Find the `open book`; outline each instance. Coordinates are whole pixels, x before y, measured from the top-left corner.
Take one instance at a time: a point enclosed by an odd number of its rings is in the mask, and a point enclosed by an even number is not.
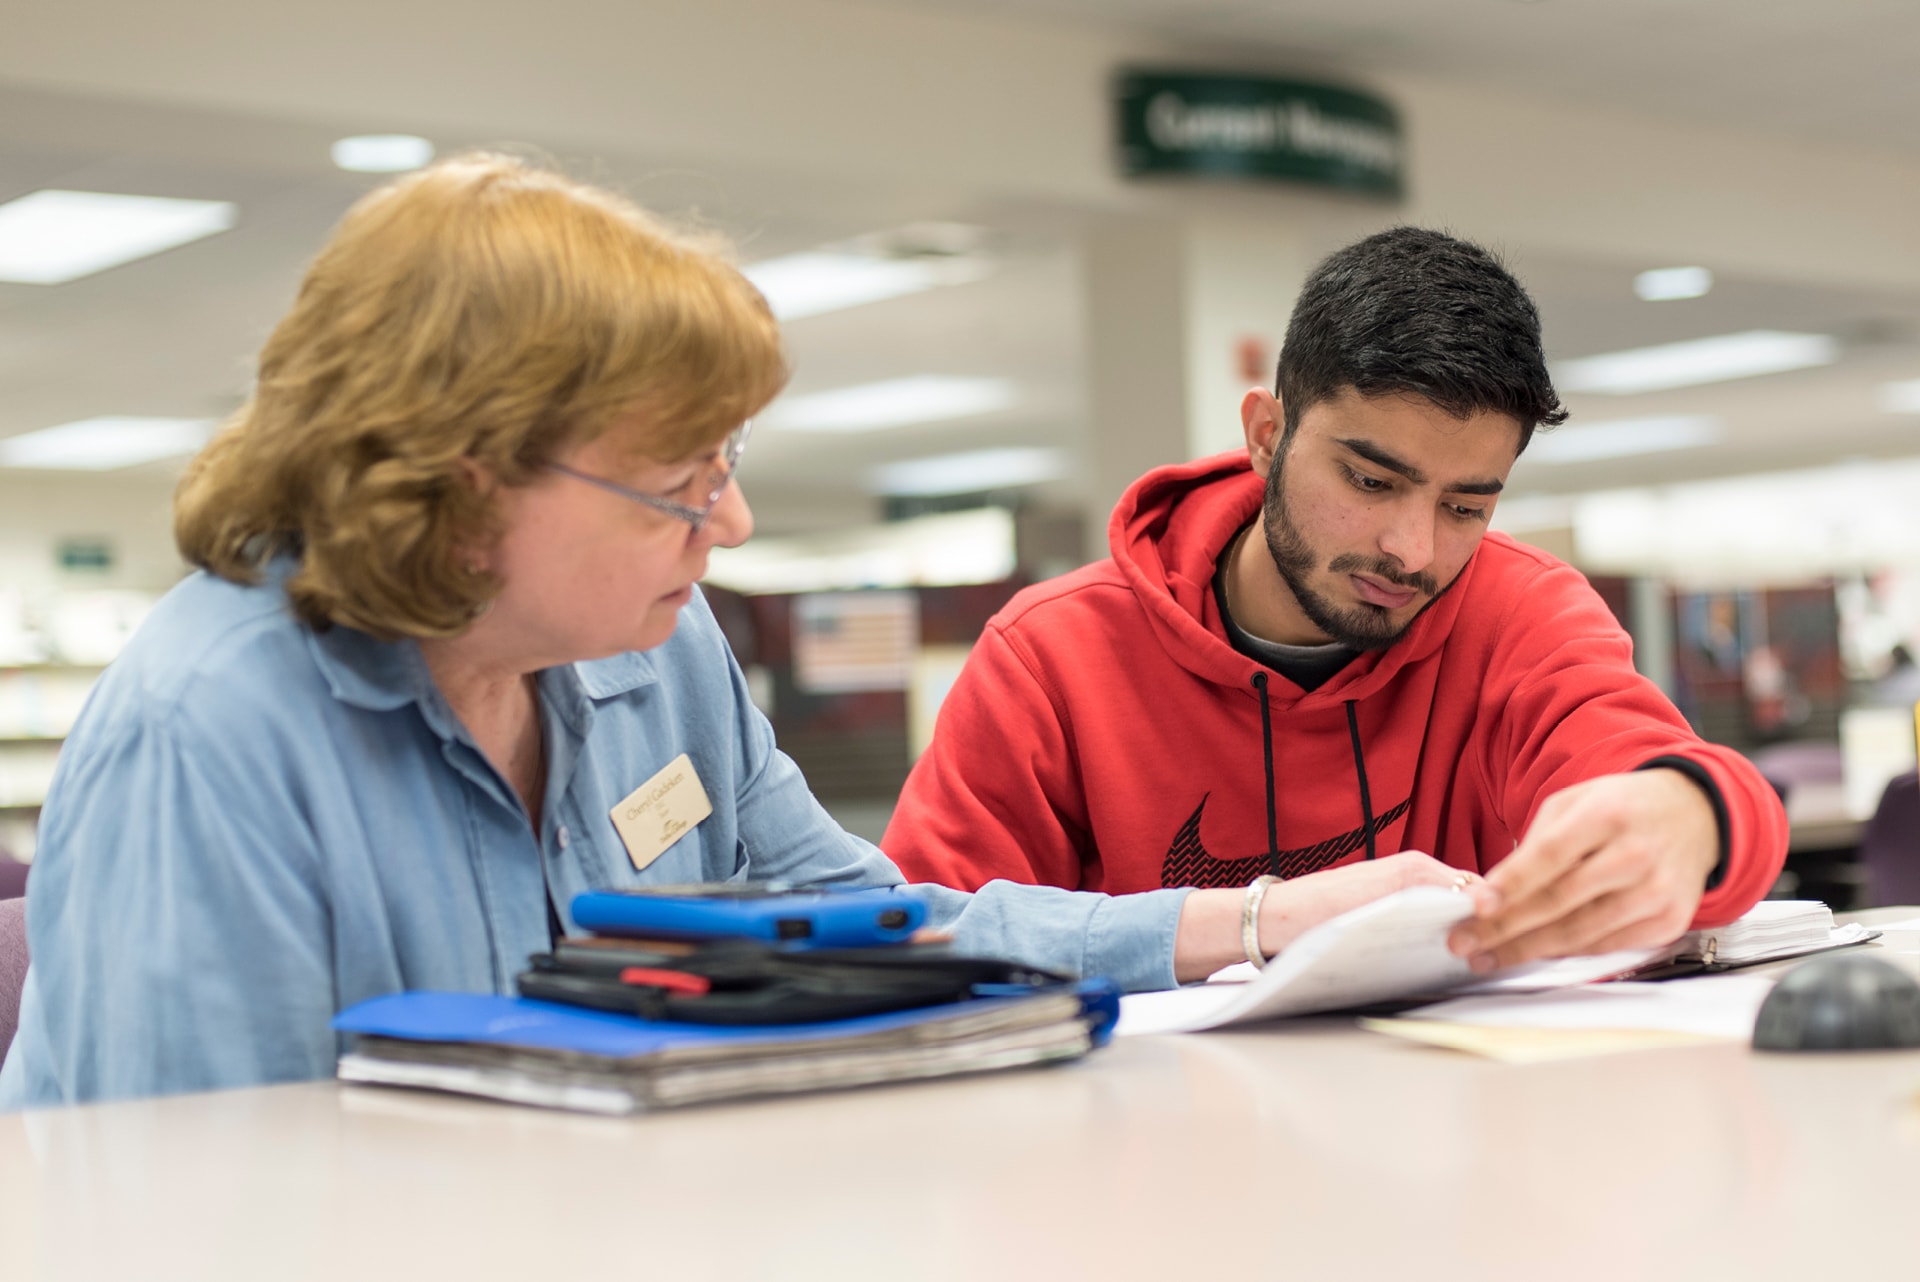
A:
[[[1195,1031],[1232,1024],[1349,1009],[1385,1002],[1464,994],[1538,991],[1627,975],[1648,976],[1650,966],[1672,976],[1764,961],[1863,942],[1875,936],[1859,926],[1835,927],[1826,905],[1807,901],[1768,901],[1727,927],[1691,933],[1665,947],[1531,963],[1479,978],[1445,947],[1449,929],[1472,914],[1471,900],[1457,891],[1421,886],[1402,891],[1318,925],[1301,936],[1261,972],[1248,966],[1231,968],[1250,977],[1244,982],[1217,982],[1125,997],[1116,1035]]]

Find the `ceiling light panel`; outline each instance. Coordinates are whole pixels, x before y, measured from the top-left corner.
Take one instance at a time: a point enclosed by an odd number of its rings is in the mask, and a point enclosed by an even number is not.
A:
[[[109,416],[89,419],[0,439],[0,467],[26,469],[107,471],[194,453],[210,439],[214,425],[211,420]]]
[[[748,265],[742,271],[763,294],[779,320],[789,321],[982,279],[995,264],[984,248],[988,237],[984,229],[963,224],[922,223]]]
[[[1000,377],[912,376],[785,398],[774,403],[759,419],[764,426],[788,431],[859,432],[987,414],[1011,407],[1018,400],[1012,381]]]
[[[432,161],[436,148],[428,139],[411,135],[389,134],[353,136],[341,139],[331,145],[331,158],[337,167],[353,172],[380,173],[405,172],[420,168]]]
[[[1564,426],[1536,433],[1521,459],[1540,464],[1560,465],[1689,449],[1717,443],[1725,437],[1722,423],[1712,416],[1656,416]]]
[[[964,452],[916,459],[882,465],[870,472],[870,488],[877,494],[892,496],[929,496],[967,494],[1020,487],[1053,480],[1067,474],[1067,455],[1059,449],[1011,447]]]
[[[769,260],[746,267],[743,274],[760,290],[779,319],[787,321],[924,291],[937,285],[936,264],[910,261],[898,262],[842,254],[806,253]]]
[[[1636,276],[1634,286],[1636,295],[1643,300],[1652,301],[1678,300],[1699,297],[1709,292],[1713,283],[1712,271],[1702,267],[1677,267],[1645,271]]]
[[[999,582],[1012,575],[1017,564],[1013,514],[999,507],[974,510],[784,538],[756,538],[736,548],[713,547],[706,581],[745,593],[794,593],[827,590],[957,585]]]
[[[1872,572],[1887,566],[1920,564],[1920,506],[1911,501],[1920,490],[1920,459],[1889,459],[1747,476],[1590,493],[1576,498],[1573,526],[1582,566],[1590,571],[1653,576],[1682,584],[1755,585],[1803,583],[1824,576]]]
[[[1880,405],[1884,411],[1892,413],[1920,413],[1920,379],[1883,383],[1880,393]]]
[[[46,189],[0,205],[0,281],[37,284],[56,284],[78,279],[118,265],[186,244],[231,228],[237,219],[237,206],[227,202]]]
[[[1756,330],[1617,352],[1564,362],[1555,367],[1554,378],[1562,391],[1629,395],[1833,364],[1840,356],[1840,343],[1829,335]]]

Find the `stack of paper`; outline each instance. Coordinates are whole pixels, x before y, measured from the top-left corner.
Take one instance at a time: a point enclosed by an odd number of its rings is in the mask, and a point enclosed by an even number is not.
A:
[[[338,1075],[343,1081],[441,1090],[534,1105],[609,1114],[624,1114],[721,1100],[909,1080],[1059,1061],[1083,1055],[1105,1037],[1116,1007],[1112,988],[1098,983],[1026,996],[992,998],[820,1024],[749,1027],[683,1024],[639,1019],[550,1003],[473,994],[405,993],[364,1001],[335,1017],[334,1028],[355,1035],[353,1049],[339,1060]]]
[[[1865,929],[1857,926],[1836,929],[1829,906],[1817,901],[1771,900],[1759,903],[1745,915],[1728,925],[1687,933],[1679,942],[1679,954],[1724,964],[1742,964],[1799,954],[1855,941],[1854,936],[1865,937]]]

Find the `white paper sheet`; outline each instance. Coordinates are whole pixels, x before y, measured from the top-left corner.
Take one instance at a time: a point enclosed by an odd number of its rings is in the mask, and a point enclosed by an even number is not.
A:
[[[1123,999],[1118,1035],[1195,1031],[1235,1023],[1349,1008],[1380,1001],[1451,990],[1472,974],[1465,961],[1448,952],[1445,939],[1452,926],[1472,914],[1472,901],[1458,891],[1420,886],[1402,891],[1323,923],[1304,933],[1250,983],[1207,983],[1163,992],[1132,994]]]
[[[1770,977],[1722,975],[1654,983],[1622,982],[1584,986],[1544,993],[1464,997],[1410,1011],[1399,1018],[1511,1028],[1589,1030],[1655,1030],[1742,1039],[1750,1037],[1760,1005],[1776,981]]]
[[[1489,978],[1461,986],[1457,991],[1460,996],[1509,992],[1542,992],[1626,976],[1631,979],[1630,972],[1674,956],[1676,944],[1659,947],[1539,961],[1511,967]],[[1768,951],[1749,947],[1735,956],[1743,964],[1806,955],[1810,946],[1802,939]],[[1872,931],[1862,925],[1852,924],[1830,928],[1827,948],[1854,945],[1872,937]],[[1678,945],[1684,948],[1692,936],[1684,936]]]
[[[1611,979],[1671,955],[1673,945],[1657,948],[1637,949],[1524,963],[1480,980],[1467,982],[1451,991],[1460,995],[1480,993],[1543,991]],[[1239,962],[1214,973],[1206,982],[1214,984],[1252,982],[1261,973],[1248,962]]]
[[[1803,942],[1782,945],[1772,950],[1749,948],[1736,954],[1735,959],[1745,965],[1776,959],[1802,956],[1811,951]],[[1875,931],[1865,926],[1856,923],[1830,928],[1828,941],[1823,947],[1830,948],[1856,944],[1874,937]]]
[[[1508,968],[1490,977],[1464,985],[1458,991],[1459,995],[1546,991],[1612,979],[1670,955],[1671,945],[1658,948],[1639,949],[1530,962]]]

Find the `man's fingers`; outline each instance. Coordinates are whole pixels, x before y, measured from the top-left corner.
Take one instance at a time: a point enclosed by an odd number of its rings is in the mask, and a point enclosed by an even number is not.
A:
[[[1714,851],[1713,815],[1703,796],[1682,776],[1662,770],[1600,777],[1568,788],[1544,800],[1516,851],[1490,873],[1485,895],[1476,897],[1477,915],[1450,932],[1449,947],[1484,969],[1540,957],[1661,943],[1682,931],[1700,897],[1699,885]],[[1490,908],[1481,900],[1498,899]]]
[[[1638,921],[1623,929],[1602,937],[1583,948],[1583,952],[1596,954],[1635,949],[1655,948],[1670,944],[1687,928],[1684,921],[1675,926],[1670,921],[1656,915]]]
[[[1460,924],[1449,937],[1449,946],[1458,956],[1488,951],[1570,915],[1584,905],[1613,892],[1626,889],[1643,881],[1647,859],[1638,857],[1639,852],[1618,843],[1596,852],[1526,898],[1501,900],[1491,911],[1482,909],[1475,918]]]
[[[1660,902],[1628,889],[1603,895],[1567,915],[1499,945],[1476,952],[1469,960],[1477,973],[1544,958],[1603,952],[1633,944],[1610,944],[1615,939],[1638,939],[1643,935],[1657,932]]]
[[[1528,899],[1566,874],[1568,870],[1611,837],[1616,827],[1600,807],[1586,805],[1579,786],[1547,798],[1516,850],[1488,874],[1488,883],[1508,904]]]

